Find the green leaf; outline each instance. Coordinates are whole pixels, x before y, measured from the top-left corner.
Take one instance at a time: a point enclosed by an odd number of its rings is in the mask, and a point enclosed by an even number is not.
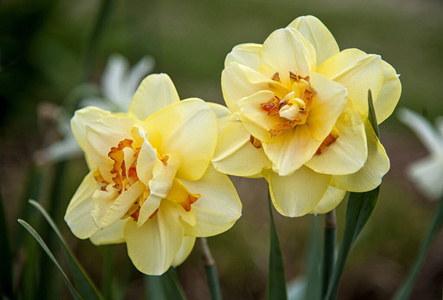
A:
[[[303,299],[308,300],[314,300],[321,299],[321,290],[322,278],[320,275],[320,271],[322,255],[321,247],[322,225],[322,220],[321,216],[313,216],[311,229],[309,241],[306,252],[305,257],[306,265],[306,269],[304,272],[306,275],[306,285],[304,297]]]
[[[177,275],[175,270],[172,266],[167,272],[160,276],[153,276],[149,275],[145,276],[145,283],[147,291],[145,299],[166,300],[185,300],[186,297],[177,279]]]
[[[322,297],[326,296],[327,291],[329,283],[331,279],[335,264],[336,256],[336,240],[337,232],[336,223],[335,208],[333,210],[324,215],[325,220],[323,254],[323,262],[322,271],[323,275],[322,290]]]
[[[371,90],[368,90],[368,117],[371,124],[378,138],[379,136],[379,131],[378,124],[376,116],[375,109],[373,103],[372,93]]]
[[[68,263],[76,285],[80,293],[84,298],[89,299],[103,299],[101,294],[89,276],[73,254],[56,225],[49,215],[41,205],[37,202],[33,200],[29,200],[30,204],[34,206],[43,216],[52,228],[58,237],[65,251]]]
[[[274,221],[271,199],[268,193],[269,210],[270,214],[270,250],[268,270],[268,278],[267,295],[267,299],[274,300],[287,299],[287,295],[285,275],[283,261],[277,233]]]
[[[325,299],[330,300],[335,299],[337,294],[341,278],[345,264],[353,245],[361,231],[370,217],[376,205],[379,196],[380,186],[370,191],[362,193],[350,193],[347,210],[346,221],[344,232],[339,251],[336,265],[329,285],[328,292]],[[375,132],[379,137],[379,132],[377,122],[371,91],[369,89],[368,94],[368,117]]]
[[[78,293],[74,287],[61,267],[57,260],[52,253],[35,229],[26,222],[24,220],[18,219],[18,222],[32,235],[49,257],[55,265],[60,272],[70,292],[74,299],[83,299]]]
[[[437,210],[435,213],[434,218],[430,226],[425,238],[422,243],[415,261],[403,285],[396,294],[393,299],[398,300],[408,300],[416,279],[423,263],[427,252],[429,247],[436,236],[443,227],[443,197],[441,197],[439,205]]]
[[[379,187],[378,187],[371,191],[362,193],[350,193],[350,195],[347,209],[346,222],[345,228],[338,255],[337,261],[330,283],[327,295],[325,299],[335,299],[339,286],[343,270],[347,259],[353,245],[362,229],[371,215],[379,196]]]
[[[13,299],[13,289],[12,280],[13,276],[12,269],[12,259],[8,231],[6,215],[4,210],[2,194],[0,189],[0,245],[1,243],[0,252],[0,298],[6,297],[7,298]]]

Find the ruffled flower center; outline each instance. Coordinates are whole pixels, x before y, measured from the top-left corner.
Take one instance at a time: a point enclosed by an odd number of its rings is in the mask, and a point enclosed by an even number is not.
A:
[[[134,139],[125,139],[119,142],[117,146],[111,147],[108,156],[113,162],[113,167],[109,172],[111,176],[103,176],[99,168],[94,172],[94,178],[101,184],[97,196],[102,199],[106,198],[109,201],[115,201],[119,196],[127,191],[135,184],[144,186],[139,193],[134,194],[133,204],[122,217],[122,219],[132,217],[135,221],[139,220],[140,211],[145,202],[149,200],[152,191],[155,194],[155,187],[150,185],[152,181],[156,181],[155,177],[160,178],[161,183],[156,183],[164,189],[164,185],[168,186],[163,196],[168,199],[182,206],[187,213],[191,210],[191,205],[199,199],[200,195],[190,193],[184,185],[175,178],[175,173],[180,162],[176,160],[170,161],[169,155],[162,155],[157,152],[157,164],[163,165],[163,167],[157,167],[151,176],[149,185],[143,184],[139,179],[137,172],[137,161],[140,153],[142,141],[137,135]],[[150,220],[158,213],[158,207],[149,216]],[[108,182],[105,178],[111,177],[112,181]],[[173,173],[167,169],[172,167]],[[175,166],[168,166],[170,162]],[[150,187],[154,190],[150,191]],[[167,173],[170,175],[163,175]]]
[[[282,132],[293,128],[298,125],[305,124],[308,117],[314,91],[311,85],[309,76],[303,77],[290,72],[290,78],[292,86],[292,90],[290,91],[282,98],[276,95],[274,97],[271,101],[267,102],[261,104],[261,108],[266,111],[269,117],[279,118],[276,126],[268,131],[273,137]],[[280,81],[280,77],[278,71],[271,77],[275,81]]]

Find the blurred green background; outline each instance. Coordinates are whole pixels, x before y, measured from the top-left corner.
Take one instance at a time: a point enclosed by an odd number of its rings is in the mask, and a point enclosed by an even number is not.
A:
[[[32,175],[34,154],[56,139],[55,122],[45,116],[42,104],[61,104],[77,85],[84,81],[98,84],[107,60],[112,53],[122,54],[133,64],[147,54],[156,60],[155,71],[169,74],[176,86],[181,98],[198,97],[208,101],[223,103],[220,85],[220,76],[226,54],[237,44],[247,42],[262,43],[273,30],[284,27],[300,15],[312,14],[318,17],[333,33],[341,49],[358,48],[366,52],[379,54],[401,74],[403,93],[398,106],[408,107],[433,120],[443,113],[443,2],[435,0],[356,1],[224,0],[202,1],[165,0],[157,1],[114,0],[109,2],[109,10],[100,35],[95,37],[89,63],[85,66],[86,56],[102,1],[42,0],[38,1],[4,0],[0,3],[0,91],[1,105],[1,187],[14,247],[14,283],[28,297],[38,297],[40,287],[26,282],[26,276],[38,277],[42,269],[31,269],[32,256],[40,255],[26,250],[32,242],[26,239],[27,233],[15,222],[18,217],[39,220],[24,201],[31,195],[48,207],[53,207],[51,213],[83,264],[99,286],[104,276],[105,257],[110,247],[95,247],[88,241],[76,240],[63,221],[64,210],[87,170],[83,159],[70,161],[59,185],[60,193],[56,203],[51,202],[50,182],[61,178],[56,165],[38,169],[42,181],[40,191],[26,191],[25,186]],[[436,205],[422,197],[405,175],[405,166],[428,153],[409,129],[399,123],[395,113],[381,127],[381,139],[391,159],[391,170],[385,178],[378,205],[349,259],[339,294],[339,299],[390,299],[404,278],[413,260]],[[267,207],[267,188],[264,180],[233,178],[244,206],[242,217],[230,231],[209,240],[219,271],[223,293],[226,299],[264,299],[267,271],[269,217]],[[291,219],[275,215],[285,262],[287,281],[293,281],[303,270],[307,240],[313,216]],[[441,299],[443,274],[443,236],[441,233],[431,248],[415,288],[412,299]],[[127,258],[125,245],[113,246],[116,252],[114,269],[115,299],[142,299],[144,281]],[[189,259],[177,271],[189,299],[207,299],[209,295],[199,249],[195,248]],[[53,265],[48,265],[44,279],[36,279],[47,284],[47,299],[70,298]],[[344,227],[345,200],[338,208],[339,237]],[[58,243],[51,246],[57,252]]]

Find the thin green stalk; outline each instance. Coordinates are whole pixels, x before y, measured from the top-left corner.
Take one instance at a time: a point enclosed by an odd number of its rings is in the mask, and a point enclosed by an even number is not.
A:
[[[112,290],[113,282],[115,254],[115,246],[113,245],[107,245],[109,246],[105,246],[105,251],[103,268],[102,291],[104,298],[104,299],[108,299],[110,300],[114,299]]]
[[[203,238],[199,238],[200,248],[201,246],[202,255],[205,266],[205,268],[208,284],[211,294],[212,300],[219,300],[223,299],[220,286],[216,267],[215,262],[213,258],[206,238],[202,237]]]
[[[282,300],[287,299],[287,292],[285,276],[283,260],[276,228],[273,215],[271,197],[268,193],[268,198],[270,218],[270,250],[268,271],[268,275],[267,300]]]
[[[335,209],[326,214],[325,213],[324,224],[324,243],[323,266],[323,274],[322,293],[322,297],[326,296],[327,291],[332,275],[335,263],[336,253],[336,240],[337,236],[336,215]]]
[[[415,282],[425,258],[427,252],[429,247],[433,241],[436,236],[443,226],[443,198],[440,198],[439,205],[433,219],[425,238],[422,243],[415,261],[410,271],[406,280],[401,288],[394,297],[395,300],[404,300],[408,299],[413,288]]]

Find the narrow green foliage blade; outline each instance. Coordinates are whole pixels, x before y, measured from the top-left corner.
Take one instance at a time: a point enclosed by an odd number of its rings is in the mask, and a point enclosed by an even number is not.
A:
[[[1,189],[0,191],[0,244],[2,245],[0,248],[0,297],[3,298],[3,297],[13,299],[13,291],[12,280],[13,276],[12,271],[12,259],[9,238],[7,222],[5,210],[3,204],[3,199],[1,195]]]
[[[429,247],[436,236],[443,227],[443,196],[440,200],[438,208],[435,213],[434,218],[430,226],[425,238],[422,243],[414,263],[403,285],[396,294],[393,299],[396,300],[405,300],[409,299],[413,286],[418,275],[425,258],[427,252]]]
[[[371,90],[368,90],[368,117],[371,124],[378,138],[379,136],[379,131],[377,119],[376,115],[373,101],[372,94]]]
[[[83,299],[78,293],[63,270],[61,266],[50,250],[35,229],[26,222],[24,220],[18,219],[18,221],[34,238],[40,245],[55,265],[60,272],[70,292],[74,299]]]
[[[379,196],[380,186],[368,192],[360,193],[350,193],[347,211],[345,228],[339,251],[336,265],[329,285],[328,292],[325,299],[330,300],[335,299],[337,294],[342,274],[345,264],[353,245],[361,231],[370,217],[376,205]],[[368,94],[368,117],[375,132],[379,136],[378,126],[371,92],[369,89]]]
[[[89,299],[103,299],[101,294],[90,277],[78,261],[64,239],[60,231],[52,219],[43,207],[37,202],[33,200],[29,200],[30,204],[36,208],[43,216],[57,235],[65,251],[67,260],[76,285],[80,293],[84,298]]]
[[[166,273],[160,276],[153,276],[149,275],[145,277],[145,283],[147,291],[145,299],[172,300],[186,300],[186,297],[178,281],[177,276],[175,269],[171,267]]]
[[[304,297],[305,300],[317,300],[321,299],[321,294],[322,278],[320,275],[322,257],[321,244],[322,229],[321,224],[322,224],[322,220],[321,216],[313,216],[311,230],[308,244],[305,256],[306,266],[306,270],[304,271],[306,278],[306,287]]]
[[[287,299],[287,293],[285,275],[284,268],[280,246],[276,228],[275,226],[270,195],[268,195],[269,208],[270,216],[270,250],[268,270],[268,278],[267,295],[267,299],[272,300],[276,300]]]

